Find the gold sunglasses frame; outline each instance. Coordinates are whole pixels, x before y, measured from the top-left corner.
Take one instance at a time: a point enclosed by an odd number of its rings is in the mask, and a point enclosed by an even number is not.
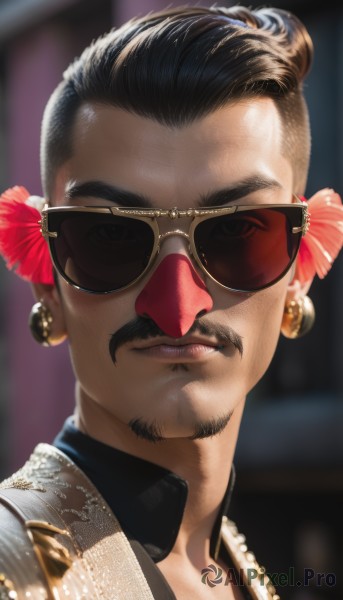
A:
[[[231,205],[227,207],[213,208],[191,208],[182,210],[175,207],[170,209],[152,208],[134,208],[111,206],[68,206],[50,207],[46,204],[42,212],[41,225],[41,232],[49,245],[52,260],[56,269],[67,283],[77,289],[90,293],[101,295],[122,291],[132,286],[145,276],[160,252],[161,244],[166,238],[177,235],[187,239],[189,253],[201,270],[213,281],[221,287],[232,292],[247,293],[252,293],[253,291],[237,289],[228,287],[216,280],[207,270],[201,261],[194,242],[194,231],[199,223],[214,217],[240,212],[263,209],[284,208],[288,209],[297,208],[302,208],[302,226],[292,227],[292,233],[296,235],[300,233],[304,236],[309,228],[309,216],[307,205],[294,195],[295,202],[287,204],[265,204],[243,205]],[[54,259],[54,254],[50,240],[58,238],[58,232],[48,230],[48,213],[61,212],[82,212],[111,214],[115,216],[132,217],[148,224],[154,233],[154,243],[149,261],[143,272],[135,279],[125,286],[109,291],[99,291],[89,290],[78,285],[71,281],[62,270]],[[188,227],[188,233],[180,229],[173,229],[161,234],[157,219],[166,218],[174,221],[184,217],[192,219]],[[286,273],[296,258],[296,254],[287,270],[282,273],[279,278],[257,290],[259,291],[277,283]]]

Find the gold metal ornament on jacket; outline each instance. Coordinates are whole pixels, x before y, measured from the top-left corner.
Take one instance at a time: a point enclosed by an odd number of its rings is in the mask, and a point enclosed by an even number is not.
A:
[[[287,301],[285,305],[281,327],[281,332],[286,338],[295,339],[303,336],[311,330],[315,320],[315,311],[314,306],[311,300],[308,296],[305,296]]]
[[[1,533],[0,556],[0,599],[12,600],[68,600],[72,599],[103,600],[154,600],[154,596],[139,562],[117,518],[93,484],[69,458],[56,448],[47,444],[40,444],[24,467],[0,484],[0,527]],[[234,523],[224,516],[222,520],[220,540],[229,555],[229,564],[234,563],[251,600],[280,600],[271,580],[252,552],[248,549],[245,538],[237,529]],[[213,577],[212,564],[207,569],[203,569],[203,584]]]

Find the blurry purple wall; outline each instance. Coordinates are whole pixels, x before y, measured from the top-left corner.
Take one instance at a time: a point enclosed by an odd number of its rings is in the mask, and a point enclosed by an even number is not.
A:
[[[10,469],[15,468],[25,459],[38,440],[50,441],[72,406],[73,377],[68,363],[67,346],[51,349],[43,349],[31,339],[27,326],[28,316],[33,300],[32,294],[28,285],[17,278],[13,276],[10,281],[8,312],[8,332],[10,360],[11,397],[9,406],[11,453],[9,464]],[[26,187],[34,194],[41,194],[39,167],[39,143],[41,118],[47,100],[59,80],[68,60],[68,45],[63,32],[56,26],[44,26],[33,29],[18,37],[14,43],[10,45],[7,64],[9,167],[9,185],[20,184]]]

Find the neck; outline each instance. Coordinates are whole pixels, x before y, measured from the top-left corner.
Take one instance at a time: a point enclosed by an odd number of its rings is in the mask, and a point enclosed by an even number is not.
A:
[[[173,551],[179,555],[187,555],[189,559],[201,565],[207,564],[210,558],[209,543],[212,530],[228,484],[244,404],[244,400],[236,407],[229,422],[221,433],[209,438],[194,440],[186,438],[169,438],[161,442],[153,443],[137,437],[128,427],[111,416],[97,403],[83,398],[79,396],[76,414],[76,426],[86,434],[108,445],[168,469],[187,481],[189,491],[183,519]]]

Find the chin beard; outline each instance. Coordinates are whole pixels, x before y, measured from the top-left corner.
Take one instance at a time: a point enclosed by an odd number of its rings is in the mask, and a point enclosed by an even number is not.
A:
[[[187,439],[192,440],[203,439],[216,436],[223,431],[230,420],[233,411],[221,416],[207,420],[199,421],[195,426],[193,435],[187,436]],[[136,418],[129,421],[129,426],[134,434],[138,437],[147,441],[154,443],[165,441],[170,438],[165,437],[163,434],[163,428],[159,426],[156,422],[148,423],[141,418]]]

